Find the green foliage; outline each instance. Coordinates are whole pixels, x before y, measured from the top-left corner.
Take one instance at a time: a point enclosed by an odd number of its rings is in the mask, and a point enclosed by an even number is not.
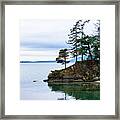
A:
[[[76,62],[77,62],[77,56],[82,55],[82,61],[83,59],[83,55],[85,55],[86,51],[86,50],[83,45],[84,45],[84,39],[85,35],[83,31],[85,24],[89,22],[91,20],[87,20],[85,21],[79,20],[79,22],[78,20],[72,29],[70,29],[70,34],[68,35],[69,37],[68,44],[69,44],[73,47],[71,48],[73,57],[75,57],[76,58]]]
[[[99,19],[95,25],[96,30],[94,34],[90,36],[89,34],[89,36],[84,33],[84,28],[87,23],[88,25],[90,20],[86,20],[86,21],[79,20],[79,22],[78,20],[72,29],[70,29],[70,34],[68,35],[69,37],[68,44],[70,44],[72,48],[71,47],[71,52],[72,56],[76,58],[76,62],[78,61],[77,58],[80,54],[82,57],[82,62],[83,60],[83,56],[87,56],[88,58],[89,59],[94,60],[92,59],[97,60],[101,59],[100,58],[100,23]]]
[[[57,63],[60,63],[65,64],[65,70],[66,68],[66,63],[70,62],[68,61],[67,60],[69,56],[69,54],[68,49],[62,49],[59,51],[59,55],[56,59]]]
[[[56,59],[57,63],[60,63],[65,64],[65,70],[66,68],[66,63],[70,61],[67,61],[68,57],[69,57],[69,53],[76,59],[76,63],[78,60],[78,56],[81,56],[82,58],[82,62],[85,55],[86,56],[88,60],[100,60],[100,23],[99,19],[95,25],[94,23],[96,31],[91,35],[87,35],[84,33],[85,25],[88,24],[89,24],[90,20],[84,20],[86,21],[80,20],[79,20],[74,24],[72,29],[70,29],[69,39],[67,43],[68,44],[72,47],[71,48],[68,52],[68,49],[62,49],[59,51],[59,55]]]

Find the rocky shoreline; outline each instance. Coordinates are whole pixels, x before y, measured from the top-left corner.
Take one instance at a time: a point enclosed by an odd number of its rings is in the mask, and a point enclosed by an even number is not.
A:
[[[99,61],[91,60],[87,60],[85,61],[81,61],[74,64],[70,66],[65,69],[59,70],[51,71],[51,73],[49,73],[48,78],[48,80],[44,80],[44,82],[53,83],[59,82],[60,84],[60,82],[63,83],[80,82],[91,82],[100,81],[100,66]]]

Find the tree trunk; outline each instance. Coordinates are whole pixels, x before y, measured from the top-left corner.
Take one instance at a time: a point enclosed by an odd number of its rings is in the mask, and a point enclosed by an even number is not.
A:
[[[65,70],[66,68],[66,57],[65,59]]]
[[[65,70],[66,68],[66,61],[65,63]]]
[[[65,101],[66,99],[66,91],[65,93]]]
[[[77,42],[76,45],[76,57],[75,55],[76,59],[76,63],[77,61]]]
[[[82,40],[83,38],[83,28],[82,30]],[[82,62],[83,60],[83,51],[82,52]],[[83,46],[81,44],[82,50],[83,48]],[[83,44],[83,43],[82,42],[82,44]]]
[[[89,43],[88,42],[88,46],[89,54],[92,61],[92,55],[90,49]]]
[[[83,53],[82,55],[82,62],[83,60]]]
[[[76,63],[77,61],[77,54],[76,56]]]

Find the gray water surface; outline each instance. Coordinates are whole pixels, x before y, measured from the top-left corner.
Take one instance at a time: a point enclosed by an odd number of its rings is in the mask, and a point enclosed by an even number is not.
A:
[[[47,77],[51,70],[61,69],[65,66],[57,63],[21,63],[20,66],[20,99],[23,100],[79,100],[99,100],[100,98],[100,91],[81,91],[77,88],[79,88],[79,86],[75,84],[71,85],[72,84],[65,85],[67,84],[59,85],[53,85],[49,86],[47,82],[43,82],[43,80],[47,79]],[[72,64],[70,63],[67,65],[69,66]]]

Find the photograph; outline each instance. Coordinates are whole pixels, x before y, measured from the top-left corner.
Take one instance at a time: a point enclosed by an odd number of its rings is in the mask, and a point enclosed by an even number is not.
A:
[[[59,19],[22,19],[19,21],[20,47],[20,100],[100,100],[100,23],[100,19]]]
[[[118,114],[118,99],[119,79],[118,69],[119,37],[118,6],[118,2],[103,2],[98,1],[94,2],[82,1],[71,1],[35,1],[3,2],[2,9],[2,42],[1,46],[3,55],[1,64],[3,68],[1,72],[3,73],[1,84],[3,97],[1,103],[3,109],[2,114],[5,119],[70,119],[101,119],[105,118],[108,119],[117,118]]]

